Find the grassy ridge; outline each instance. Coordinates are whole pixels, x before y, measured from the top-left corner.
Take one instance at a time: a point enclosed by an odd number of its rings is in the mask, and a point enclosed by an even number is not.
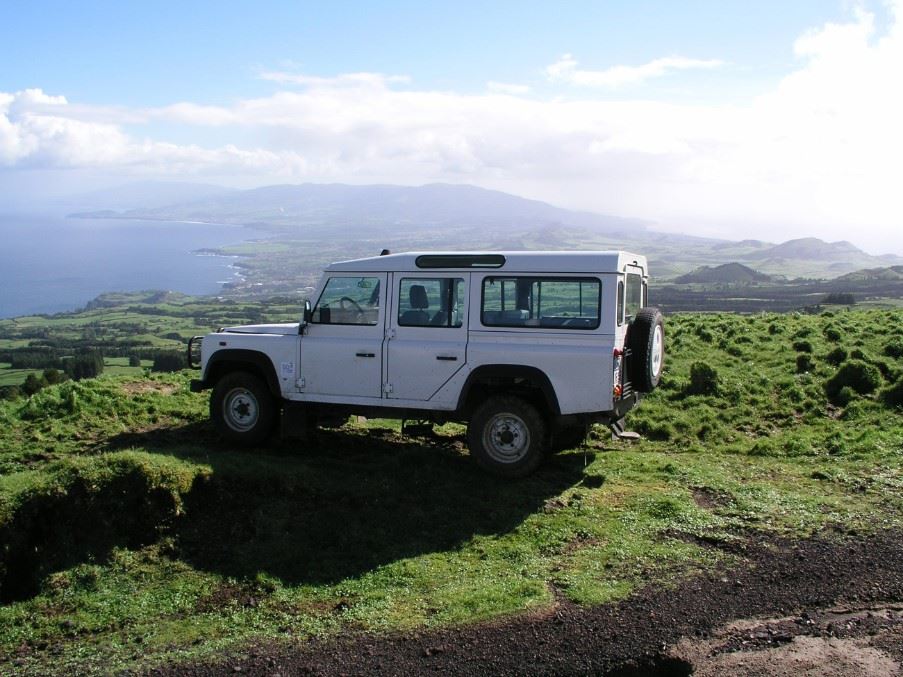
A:
[[[41,672],[104,672],[214,654],[256,637],[287,641],[351,630],[396,630],[471,622],[550,606],[559,594],[586,605],[621,598],[639,585],[714,566],[733,555],[701,544],[739,539],[752,530],[805,534],[830,527],[866,530],[903,522],[903,414],[897,405],[903,367],[903,312],[872,311],[780,316],[688,315],[667,318],[668,356],[664,383],[627,421],[646,436],[638,444],[612,443],[604,430],[594,430],[586,447],[555,456],[533,477],[507,484],[482,475],[469,460],[459,425],[444,426],[431,438],[402,438],[394,421],[355,422],[321,433],[316,443],[276,443],[255,453],[226,449],[210,434],[204,396],[187,393],[188,373],[147,379],[126,375],[51,387],[29,399],[0,403],[0,520],[4,604],[0,608],[0,671],[30,667]],[[831,385],[850,364],[866,380],[834,389]],[[8,575],[25,561],[33,577]]]

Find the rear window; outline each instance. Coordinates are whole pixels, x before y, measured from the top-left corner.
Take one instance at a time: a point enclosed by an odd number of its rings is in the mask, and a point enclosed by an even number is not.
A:
[[[601,283],[598,278],[562,278],[527,276],[492,276],[484,279],[482,290],[481,321],[484,326],[499,327],[538,327],[556,329],[596,329],[600,322]]]
[[[628,273],[626,276],[626,310],[627,320],[632,321],[643,305],[643,283],[641,275]]]

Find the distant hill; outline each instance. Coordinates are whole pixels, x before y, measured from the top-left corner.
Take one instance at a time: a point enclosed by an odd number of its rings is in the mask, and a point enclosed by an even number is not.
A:
[[[733,262],[715,266],[702,266],[687,274],[675,278],[673,282],[678,284],[701,283],[739,283],[768,282],[773,280],[772,276],[761,273],[749,267],[737,262]]]
[[[210,184],[185,182],[141,181],[128,183],[108,189],[98,190],[60,198],[55,202],[69,209],[110,211],[119,210],[158,208],[169,205],[216,198],[234,192],[234,189]],[[115,217],[122,216],[117,213]]]
[[[759,251],[748,256],[753,259],[799,259],[823,261],[835,261],[844,257],[866,257],[870,256],[847,241],[828,242],[812,237],[807,237],[788,241]]]
[[[276,185],[247,190],[233,190],[200,184],[141,183],[87,196],[92,210],[75,214],[86,218],[139,219],[243,225],[266,232],[266,237],[276,239],[291,248],[284,261],[276,261],[271,250],[262,253],[252,267],[283,271],[302,257],[310,268],[303,274],[305,285],[323,262],[359,257],[381,249],[622,249],[645,255],[658,281],[696,273],[719,282],[762,281],[735,266],[720,271],[718,267],[730,262],[748,267],[752,272],[786,278],[829,279],[863,269],[903,264],[903,258],[891,255],[873,257],[847,242],[829,243],[812,237],[777,244],[749,239],[738,242],[654,231],[651,223],[635,219],[565,209],[543,202],[470,185],[434,184],[419,186],[325,184]],[[245,247],[240,253],[246,257],[254,252]],[[697,271],[703,265],[715,270]],[[145,203],[134,204],[145,195]]]
[[[379,230],[400,230],[433,231],[444,228],[477,228],[503,232],[515,229],[522,232],[552,226],[563,226],[607,233],[644,231],[647,223],[638,220],[564,209],[539,201],[468,185],[432,184],[422,186],[319,184],[308,183],[299,185],[279,185],[234,192],[194,201],[154,208],[130,209],[118,217],[240,224],[303,234],[334,232],[340,227],[346,236],[349,230],[371,234]],[[85,216],[108,218],[108,214],[93,213]]]
[[[903,281],[903,265],[896,265],[896,266],[872,268],[852,272],[836,278],[835,282],[853,282],[876,281]]]

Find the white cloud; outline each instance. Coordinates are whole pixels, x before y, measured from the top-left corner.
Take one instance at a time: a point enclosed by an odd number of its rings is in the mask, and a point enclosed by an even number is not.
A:
[[[660,58],[639,66],[618,65],[602,70],[585,70],[577,68],[578,63],[571,54],[564,54],[560,59],[546,67],[545,72],[549,80],[555,82],[564,82],[575,86],[616,88],[621,86],[640,83],[649,79],[661,77],[672,71],[694,69],[711,69],[723,65],[723,61],[712,59],[704,60],[675,56]]]
[[[365,85],[380,86],[388,84],[409,83],[410,77],[402,75],[387,75],[379,73],[365,72],[342,74],[332,77],[322,77],[296,73],[278,72],[264,72],[259,75],[260,79],[283,84],[292,84],[305,86],[328,87],[353,87]]]
[[[488,81],[486,86],[488,91],[495,93],[511,95],[515,96],[529,93],[531,89],[529,86],[521,84],[507,83],[492,81]]]
[[[357,73],[328,78],[270,73],[269,81],[293,85],[292,89],[222,107],[187,101],[150,109],[91,107],[35,90],[0,94],[0,167],[104,167],[130,173],[243,177],[245,182],[296,181],[396,182],[458,181],[495,187],[569,206],[650,218],[730,237],[756,236],[778,240],[803,235],[852,240],[875,250],[903,250],[903,208],[897,196],[903,181],[903,90],[903,13],[895,6],[890,27],[879,34],[873,15],[857,10],[846,23],[829,24],[800,36],[795,46],[799,66],[760,97],[735,105],[692,105],[646,100],[570,100],[520,96],[501,82],[482,95],[417,89],[400,77]],[[192,138],[193,130],[210,145],[166,143],[154,125],[180,129],[180,138]],[[558,73],[580,72],[566,60]]]

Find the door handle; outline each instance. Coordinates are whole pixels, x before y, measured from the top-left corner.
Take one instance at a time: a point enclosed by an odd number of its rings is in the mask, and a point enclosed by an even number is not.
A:
[[[356,355],[358,357],[364,357],[371,358],[375,357],[375,353],[369,352],[357,352]]]
[[[435,359],[442,361],[457,361],[457,356],[443,355],[438,355]]]

